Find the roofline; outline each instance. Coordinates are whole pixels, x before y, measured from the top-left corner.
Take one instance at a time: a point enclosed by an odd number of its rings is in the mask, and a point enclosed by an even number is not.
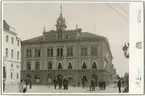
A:
[[[3,31],[5,31],[14,35],[18,35],[18,34],[14,32],[3,28]]]
[[[113,58],[112,53],[107,39],[104,37],[103,40],[104,38],[103,42],[105,42],[105,46],[106,45],[108,49],[111,54],[112,60]]]
[[[70,40],[66,40],[60,41],[56,40],[52,41],[41,41],[43,43],[50,43],[63,42],[79,42],[88,41],[97,40],[101,40],[101,38],[86,38],[88,39],[84,38],[86,39],[82,39],[78,40],[80,39]],[[22,41],[22,44],[37,44],[41,42],[39,41]]]

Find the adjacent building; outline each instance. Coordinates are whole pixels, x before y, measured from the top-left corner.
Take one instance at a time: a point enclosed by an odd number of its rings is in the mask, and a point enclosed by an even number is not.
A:
[[[5,73],[3,77],[6,78],[6,84],[14,84],[20,81],[20,77],[21,61],[21,41],[19,37],[17,37],[17,33],[15,32],[14,31],[8,24],[4,19],[3,22],[3,68],[5,71]]]
[[[61,12],[60,15],[57,20],[56,23],[56,30],[54,30],[46,31],[44,27],[42,36],[40,36],[23,41],[22,42],[22,58],[21,73],[22,79],[26,79],[28,77],[32,77],[32,83],[35,84],[53,84],[53,78],[61,76],[63,79],[63,77],[67,77],[70,85],[74,82],[79,83],[77,82],[83,83],[81,82],[86,81],[88,85],[93,77],[97,82],[100,80],[105,80],[109,83],[112,82],[113,78],[113,67],[112,60],[113,58],[107,38],[94,34],[87,32],[82,32],[82,29],[77,27],[73,30],[69,30],[65,29],[67,28],[66,22]]]

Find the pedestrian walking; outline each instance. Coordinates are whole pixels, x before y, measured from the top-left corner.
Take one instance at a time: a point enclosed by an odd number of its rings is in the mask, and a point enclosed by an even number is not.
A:
[[[66,77],[66,90],[68,90],[68,79]]]
[[[30,83],[29,88],[32,89],[32,77],[30,77],[29,83],[29,85]]]
[[[95,91],[95,80],[93,78],[91,81],[90,87],[90,91]]]
[[[22,93],[23,91],[23,80],[21,80],[19,84],[19,92]]]
[[[121,93],[121,80],[119,76],[117,84],[118,85],[119,93]]]
[[[23,93],[26,93],[27,89],[27,85],[28,85],[26,81],[23,86]]]
[[[53,81],[54,85],[54,89],[56,89],[57,83],[57,81],[56,76]]]

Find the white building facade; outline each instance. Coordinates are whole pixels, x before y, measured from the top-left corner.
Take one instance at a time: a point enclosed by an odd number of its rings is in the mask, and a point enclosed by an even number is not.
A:
[[[15,33],[15,32],[11,30],[11,28],[4,19],[3,21],[3,66],[5,67],[6,71],[6,79],[5,83],[8,84],[15,84],[19,82],[20,82],[20,77],[21,61],[21,41],[19,37],[17,37],[17,33]]]

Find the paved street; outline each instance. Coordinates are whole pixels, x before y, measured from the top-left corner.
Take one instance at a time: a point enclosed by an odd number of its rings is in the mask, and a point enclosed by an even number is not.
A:
[[[114,85],[111,85],[107,86],[106,90],[101,90],[99,92],[97,87],[96,90],[92,92],[87,90],[89,90],[89,88],[82,89],[82,87],[75,87],[75,88],[71,86],[70,85],[68,90],[63,90],[57,89],[55,90],[53,86],[38,85],[33,85],[31,90],[30,88],[29,90],[29,86],[28,85],[28,89],[27,93],[118,93],[118,88],[116,88],[118,87],[114,88],[113,89]],[[19,93],[19,89],[18,85],[8,85],[7,84],[5,93]],[[123,88],[122,89],[123,91]]]

